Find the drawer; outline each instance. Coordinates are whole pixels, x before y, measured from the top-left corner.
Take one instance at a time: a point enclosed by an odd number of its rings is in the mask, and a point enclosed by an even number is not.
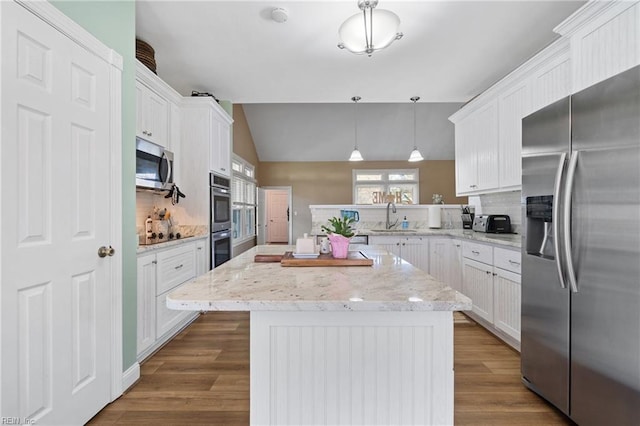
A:
[[[195,245],[190,243],[157,254],[157,281],[156,294],[159,295],[195,277],[196,272],[195,265]]]
[[[173,310],[166,307],[166,297],[169,292],[168,292],[156,297],[156,335],[158,339],[166,333],[192,313],[191,311]]]
[[[521,252],[517,251],[499,248],[494,248],[494,266],[499,268],[519,274],[521,274]]]
[[[463,256],[470,259],[487,264],[492,265],[493,263],[493,247],[488,245],[480,244],[464,241],[463,242]]]

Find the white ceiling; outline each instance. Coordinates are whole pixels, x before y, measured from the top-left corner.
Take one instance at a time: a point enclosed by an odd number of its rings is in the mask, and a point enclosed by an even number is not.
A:
[[[399,1],[399,0],[380,0],[378,8],[394,11],[401,19],[400,30],[405,34],[387,49],[374,53],[373,57],[359,56],[335,47],[339,41],[337,29],[347,17],[359,12],[356,1],[136,1],[136,35],[155,47],[158,75],[184,96],[193,90],[212,92],[219,98],[244,105],[260,161],[296,158],[295,161],[344,159],[353,146],[346,127],[353,126],[352,115],[334,114],[330,110],[343,111],[337,104],[351,103],[350,98],[357,94],[363,98],[358,107],[365,107],[365,103],[389,104],[379,107],[389,112],[367,124],[363,118],[362,127],[372,128],[368,141],[373,151],[370,157],[364,152],[365,159],[403,159],[408,153],[410,141],[407,144],[405,134],[394,137],[408,147],[397,152],[390,150],[389,129],[403,130],[411,96],[422,96],[420,103],[467,101],[484,90],[557,38],[552,29],[583,4],[584,1]],[[285,7],[290,12],[288,22],[279,24],[269,18],[273,7]],[[451,146],[441,151],[440,147],[433,147],[434,154],[453,158],[453,140],[448,141]],[[335,136],[325,135],[327,129],[335,128]]]

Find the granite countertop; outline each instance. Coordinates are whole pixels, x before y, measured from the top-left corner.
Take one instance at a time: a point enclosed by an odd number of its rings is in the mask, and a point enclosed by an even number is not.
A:
[[[469,230],[455,229],[417,229],[402,231],[404,230],[395,230],[391,232],[385,231],[366,230],[362,229],[357,232],[361,235],[378,236],[447,236],[456,238],[465,239],[486,243],[497,244],[519,248],[521,247],[522,234],[496,234],[477,232]]]
[[[496,234],[477,232],[471,230],[455,229],[449,229],[416,228],[407,230],[397,229],[389,231],[362,229],[357,230],[357,235],[378,236],[429,236],[433,237],[442,236],[446,236],[461,239],[465,239],[478,242],[502,245],[519,249],[521,246],[522,238],[522,234]],[[312,232],[312,235],[325,234]]]
[[[209,234],[207,233],[203,233],[205,234],[193,235],[160,243],[147,245],[139,245],[137,249],[137,254],[147,253],[176,246],[198,240],[207,238]]]
[[[359,250],[374,261],[374,266],[328,267],[284,267],[277,263],[254,263],[254,255],[259,254],[279,254],[293,250],[294,246],[272,245],[255,247],[248,251],[171,292],[167,297],[167,306],[172,309],[184,310],[269,311],[454,311],[471,309],[471,300],[396,256],[372,246],[364,246]]]

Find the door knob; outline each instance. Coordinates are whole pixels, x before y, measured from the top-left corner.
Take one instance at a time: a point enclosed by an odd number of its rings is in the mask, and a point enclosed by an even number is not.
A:
[[[115,249],[110,246],[108,248],[104,246],[101,246],[98,250],[98,256],[102,258],[106,257],[107,256],[113,256],[115,252]]]

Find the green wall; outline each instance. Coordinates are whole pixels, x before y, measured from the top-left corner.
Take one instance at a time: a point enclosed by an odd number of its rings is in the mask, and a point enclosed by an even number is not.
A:
[[[136,336],[137,331],[136,318],[136,259],[137,237],[135,218],[135,46],[135,1],[90,0],[80,1],[50,1],[53,5],[123,57],[122,90],[122,206],[123,236],[122,240],[123,272],[122,282],[123,290],[123,367],[125,371],[136,362],[137,343]]]

